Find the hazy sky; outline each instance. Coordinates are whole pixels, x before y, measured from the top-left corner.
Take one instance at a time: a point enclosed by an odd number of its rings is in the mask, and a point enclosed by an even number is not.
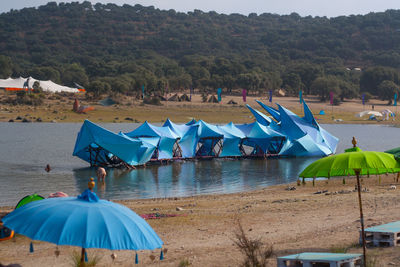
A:
[[[366,14],[372,12],[381,12],[390,9],[400,9],[400,0],[136,0],[132,1],[124,0],[90,0],[93,4],[98,2],[103,3],[114,3],[120,5],[125,3],[131,5],[140,4],[144,6],[154,6],[161,9],[173,9],[185,12],[197,9],[204,11],[214,11],[227,14],[238,13],[246,15],[253,12],[258,14],[265,13],[288,14],[295,12],[303,16],[311,15],[312,16],[321,16],[334,17],[342,15],[361,14]],[[0,0],[0,12],[7,12],[11,9],[20,9],[26,7],[32,7],[46,4],[50,0]],[[72,2],[68,0],[60,1],[56,0],[56,2]]]

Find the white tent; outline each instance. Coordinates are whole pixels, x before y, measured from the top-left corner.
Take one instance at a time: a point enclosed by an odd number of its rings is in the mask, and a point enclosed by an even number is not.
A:
[[[357,114],[356,113],[356,117],[362,117],[366,115],[374,115],[376,117],[381,117],[383,116],[382,113],[381,113],[377,111],[363,111],[361,112]]]
[[[73,88],[56,84],[50,80],[46,81],[43,81],[37,80],[31,77],[27,78],[20,77],[15,79],[10,78],[6,79],[0,79],[0,88],[4,88],[6,90],[10,91],[27,90],[27,87],[23,88],[29,78],[29,88],[32,89],[33,85],[36,81],[39,82],[40,86],[43,90],[43,91],[50,92],[68,92],[77,93],[80,91],[85,91],[77,88]]]

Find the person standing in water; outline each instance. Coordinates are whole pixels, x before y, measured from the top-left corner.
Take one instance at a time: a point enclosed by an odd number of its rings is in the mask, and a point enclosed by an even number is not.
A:
[[[107,174],[104,168],[103,167],[99,167],[97,170],[97,176],[98,180],[102,182],[103,183],[105,183],[105,178]]]

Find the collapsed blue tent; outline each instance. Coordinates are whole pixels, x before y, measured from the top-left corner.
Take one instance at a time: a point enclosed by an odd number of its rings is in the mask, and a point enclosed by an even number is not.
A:
[[[219,130],[217,126],[209,124],[201,120],[198,121],[198,122],[192,125],[193,127],[198,126],[197,131],[197,140],[196,156],[218,156],[222,149],[222,142],[221,142],[224,137],[223,133]]]
[[[338,142],[338,139],[329,133],[320,126],[315,119],[311,111],[304,100],[303,103],[304,112],[305,116],[302,118],[278,104],[279,111],[265,105],[258,101],[258,103],[276,119],[279,119],[279,123],[275,126],[273,128],[287,137],[286,141],[279,153],[279,155],[290,156],[324,156],[335,153]]]
[[[157,147],[152,147],[144,146],[142,141],[132,139],[113,133],[87,120],[85,120],[78,135],[73,153],[73,155],[78,157],[88,162],[93,166],[115,166],[121,164],[121,161],[130,165],[140,165],[146,163],[148,159],[145,154],[150,150],[154,151]]]
[[[182,153],[182,157],[186,158],[190,158],[208,156],[218,156],[221,150],[222,146],[221,141],[224,136],[222,132],[214,125],[209,124],[201,120],[197,122],[193,123],[193,121],[189,122],[190,125],[187,124],[183,125],[176,124],[167,119],[163,126],[167,126],[175,133],[180,137],[179,145],[181,149]]]
[[[284,135],[274,130],[270,127],[263,125],[257,121],[253,123],[249,124],[236,125],[245,135],[247,137],[243,140],[242,145],[248,146],[253,148],[251,152],[245,155],[259,155],[259,156],[267,154],[277,154],[280,150],[284,143],[286,139]],[[244,148],[241,150],[244,151]]]
[[[167,119],[163,126],[164,127],[169,127],[171,131],[175,133],[180,139],[179,141],[179,145],[181,152],[181,157],[186,158],[193,158],[195,155],[197,143],[197,130],[198,126],[194,125],[195,121],[193,120],[188,123],[191,125],[183,124],[177,124],[172,122],[171,120]]]
[[[335,153],[338,142],[338,139],[322,128],[317,122],[307,104],[303,100],[304,117],[300,117],[289,110],[279,105],[277,109],[268,106],[259,101],[256,101],[273,117],[271,118],[257,110],[247,106],[257,120],[249,124],[236,125],[232,123],[218,126],[207,123],[201,120],[197,121],[193,119],[185,124],[177,124],[167,119],[162,127],[153,125],[146,122],[131,132],[115,134],[89,121],[85,121],[78,135],[73,154],[95,166],[141,165],[153,159],[159,160],[177,158],[229,157],[248,156],[266,156],[270,155],[291,156],[324,156]]]
[[[243,139],[246,138],[245,134],[238,128],[236,126],[233,122],[231,122],[227,124],[222,126],[217,126],[219,130],[223,135],[224,136],[223,140],[223,144],[222,151],[219,156],[222,157],[242,156],[243,155],[240,149],[240,145]]]
[[[149,124],[147,121],[134,130],[128,133],[125,133],[126,136],[134,138],[152,138],[157,137],[159,141],[156,146],[157,148],[155,152],[155,158],[160,159],[170,159],[174,157],[174,146],[178,140],[179,136],[175,133],[167,126],[160,127]]]
[[[267,126],[271,124],[272,122],[271,118],[270,118],[264,114],[248,105],[247,103],[246,106],[252,113],[256,119],[256,121],[263,125]]]
[[[280,121],[280,115],[279,111],[275,109],[272,107],[266,105],[260,101],[256,100],[256,102],[268,112],[276,121]]]

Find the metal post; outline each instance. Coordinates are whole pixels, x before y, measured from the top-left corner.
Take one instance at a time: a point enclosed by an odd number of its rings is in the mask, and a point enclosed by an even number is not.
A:
[[[81,253],[80,267],[81,266],[85,266],[85,256],[84,258],[85,252],[85,248],[82,248]]]
[[[363,256],[363,265],[366,266],[366,245],[364,227],[364,222],[362,206],[361,194],[360,177],[359,179],[360,174],[360,170],[356,169],[355,171],[354,169],[357,179],[358,198],[359,200],[360,218],[361,227],[362,235]]]

